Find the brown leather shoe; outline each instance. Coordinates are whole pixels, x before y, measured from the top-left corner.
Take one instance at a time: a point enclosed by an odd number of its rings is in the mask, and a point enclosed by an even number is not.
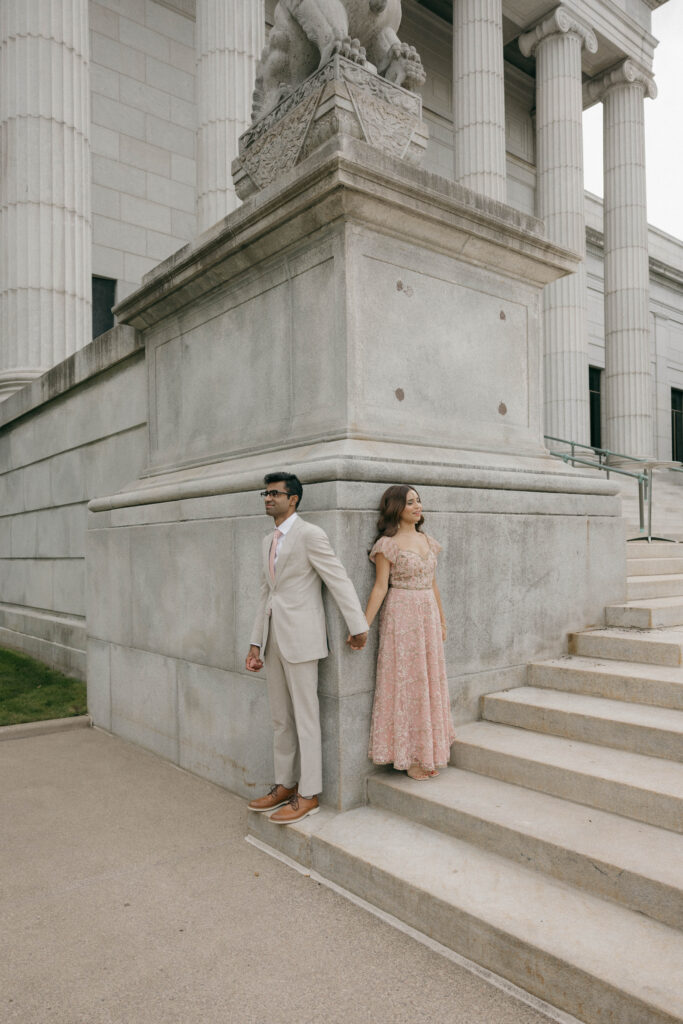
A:
[[[296,787],[288,788],[276,783],[265,796],[250,801],[248,805],[248,809],[258,812],[262,812],[271,811],[287,803],[296,793]]]
[[[296,792],[280,810],[271,815],[269,820],[277,824],[288,824],[299,821],[307,816],[318,812],[319,808],[317,795],[309,799],[303,797]]]

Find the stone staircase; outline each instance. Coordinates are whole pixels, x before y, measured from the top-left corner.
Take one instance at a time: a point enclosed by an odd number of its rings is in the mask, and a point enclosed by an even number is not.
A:
[[[589,1024],[680,1024],[683,1015],[683,557],[678,545],[633,543],[628,545],[628,603],[606,609],[606,627],[570,635],[568,656],[529,665],[528,686],[483,697],[481,721],[458,727],[451,766],[438,779],[422,784],[389,770],[369,777],[367,806],[337,814],[328,809],[294,827],[277,828],[261,816],[249,815],[251,833],[323,876],[464,956]]]

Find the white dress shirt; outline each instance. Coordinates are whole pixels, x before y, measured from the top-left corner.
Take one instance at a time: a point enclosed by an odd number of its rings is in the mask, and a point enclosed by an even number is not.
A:
[[[282,535],[278,538],[274,558],[274,565],[277,566],[277,562],[284,538],[295,522],[298,518],[296,511],[293,514],[283,521],[277,529],[279,529]]]

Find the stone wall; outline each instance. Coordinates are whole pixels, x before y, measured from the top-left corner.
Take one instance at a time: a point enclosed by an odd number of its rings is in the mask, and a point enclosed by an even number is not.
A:
[[[85,679],[85,541],[88,501],[140,475],[147,451],[146,429],[147,405],[143,352],[139,335],[131,328],[117,326],[0,405],[0,643],[24,651],[68,673]]]

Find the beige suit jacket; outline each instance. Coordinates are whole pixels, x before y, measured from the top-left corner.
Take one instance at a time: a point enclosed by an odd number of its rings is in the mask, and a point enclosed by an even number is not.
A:
[[[272,533],[264,538],[262,548],[262,580],[258,607],[250,642],[261,646],[261,652],[265,651],[271,619],[275,622],[279,647],[285,660],[296,663],[324,658],[328,655],[327,635],[321,587],[323,581],[335,600],[352,635],[367,632],[368,625],[354,587],[321,528],[298,518],[283,539],[278,555],[274,581],[270,578],[269,557]]]

